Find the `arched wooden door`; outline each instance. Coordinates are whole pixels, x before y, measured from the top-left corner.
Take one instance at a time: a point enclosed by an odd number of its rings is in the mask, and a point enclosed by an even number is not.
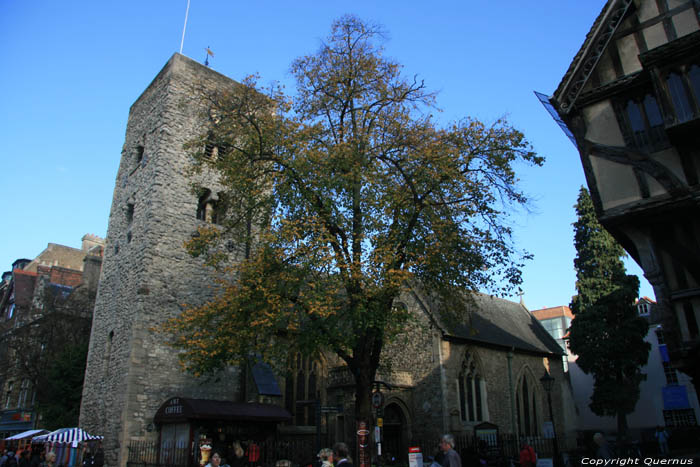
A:
[[[393,458],[397,464],[399,462],[404,463],[408,461],[408,449],[407,422],[404,414],[400,407],[395,403],[390,403],[384,409],[384,420],[383,441],[382,446],[383,456],[387,463],[391,463]]]

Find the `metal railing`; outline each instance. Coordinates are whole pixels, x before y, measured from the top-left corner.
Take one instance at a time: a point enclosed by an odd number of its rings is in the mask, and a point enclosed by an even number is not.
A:
[[[164,444],[160,445],[154,441],[130,441],[128,448],[127,466],[132,467],[194,467],[199,465],[192,448],[187,447]],[[278,460],[289,460],[294,465],[309,465],[316,461],[315,439],[272,440],[256,443],[259,448],[259,458],[249,465],[274,466]],[[234,454],[223,452],[222,456],[232,456]],[[226,459],[230,463],[231,457]]]

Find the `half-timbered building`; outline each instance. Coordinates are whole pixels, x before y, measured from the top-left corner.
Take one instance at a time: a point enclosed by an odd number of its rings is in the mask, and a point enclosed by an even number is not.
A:
[[[700,144],[700,2],[696,0],[608,0],[590,30],[553,96],[542,99],[579,151],[588,185],[600,220],[643,269],[663,310],[663,327],[673,364],[693,378],[696,389],[700,383],[700,245]]]

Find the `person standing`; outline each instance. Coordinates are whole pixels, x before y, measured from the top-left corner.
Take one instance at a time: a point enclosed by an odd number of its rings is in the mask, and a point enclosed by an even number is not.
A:
[[[29,450],[25,449],[24,450],[20,452],[20,458],[18,463],[19,467],[30,467],[29,452]]]
[[[536,455],[534,449],[523,439],[521,443],[519,458],[520,466],[523,467],[533,467],[536,465],[537,461]]]
[[[333,447],[333,458],[337,460],[334,467],[353,467],[352,461],[349,456],[349,450],[347,445],[342,442],[337,442]]]
[[[328,448],[322,448],[318,454],[319,461],[320,463],[320,467],[333,467],[333,453],[332,449]]]
[[[450,434],[445,434],[441,437],[440,448],[444,454],[444,457],[442,463],[442,467],[462,467],[461,459],[458,453],[454,450],[455,444],[454,437]]]
[[[605,438],[602,433],[599,432],[594,434],[593,441],[599,446],[596,453],[596,457],[600,459],[612,459],[614,456],[612,450],[608,444]]]
[[[656,431],[654,435],[658,443],[659,447],[659,454],[662,456],[668,456],[669,451],[668,444],[668,440],[669,436],[665,429],[657,425]]]
[[[47,454],[46,454],[44,462],[42,463],[42,467],[55,467],[57,457],[55,451],[51,451]]]

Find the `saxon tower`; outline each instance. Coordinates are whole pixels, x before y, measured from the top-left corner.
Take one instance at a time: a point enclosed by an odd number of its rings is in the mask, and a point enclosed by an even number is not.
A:
[[[202,222],[207,222],[207,200],[198,199],[191,189],[193,179],[186,173],[191,159],[183,148],[184,143],[202,131],[200,90],[228,90],[238,84],[228,78],[179,54],[174,54],[150,85],[131,107],[110,213],[104,260],[95,307],[80,418],[81,427],[105,437],[104,445],[107,465],[125,465],[129,441],[154,439],[153,416],[162,402],[174,396],[222,400],[237,400],[239,387],[237,371],[231,370],[218,378],[216,383],[197,380],[180,371],[175,352],[165,343],[166,337],[155,330],[164,320],[181,312],[183,305],[200,303],[212,293],[212,277],[200,261],[188,256],[182,245]],[[198,182],[216,194],[215,178],[203,174]]]

